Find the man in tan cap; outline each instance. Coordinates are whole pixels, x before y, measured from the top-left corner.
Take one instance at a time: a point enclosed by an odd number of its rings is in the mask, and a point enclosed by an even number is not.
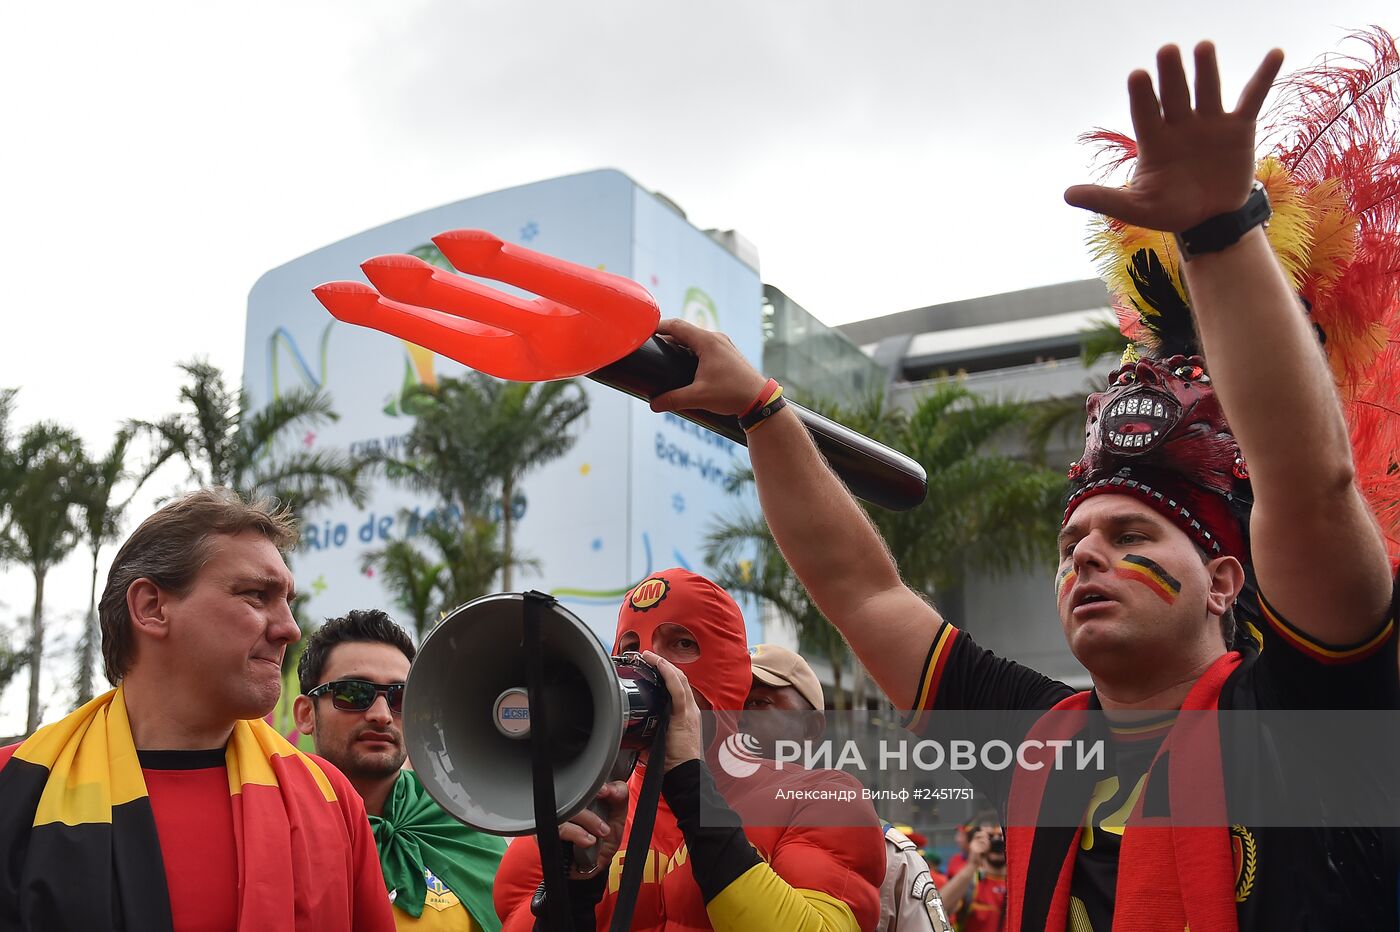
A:
[[[774,644],[761,644],[750,648],[753,682],[740,723],[741,731],[757,740],[760,755],[775,759],[775,745],[778,741],[819,742],[825,729],[823,692],[819,679],[805,659],[795,652]],[[891,825],[885,823],[886,876],[880,892],[881,912],[877,932],[947,932],[951,929],[928,866],[911,841]]]
[[[772,758],[776,756],[775,742],[779,740],[806,742],[820,740],[825,727],[822,711],[825,707],[822,687],[815,673],[802,657],[789,649],[773,644],[761,644],[750,648],[753,683],[745,704],[745,712],[739,728],[758,742],[761,756]]]

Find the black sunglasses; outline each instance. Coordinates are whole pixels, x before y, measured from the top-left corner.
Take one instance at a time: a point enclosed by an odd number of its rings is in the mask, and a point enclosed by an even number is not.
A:
[[[307,697],[315,698],[321,695],[329,694],[334,707],[342,711],[361,712],[368,710],[381,692],[385,695],[390,712],[397,714],[402,712],[405,683],[382,685],[359,679],[344,679],[325,683],[306,692]]]

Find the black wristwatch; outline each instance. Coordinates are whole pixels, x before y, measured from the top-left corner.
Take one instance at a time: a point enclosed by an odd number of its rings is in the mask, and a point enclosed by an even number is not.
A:
[[[1220,251],[1236,243],[1248,231],[1259,225],[1266,226],[1272,215],[1272,209],[1266,192],[1262,183],[1255,179],[1249,196],[1243,206],[1234,211],[1217,215],[1181,233],[1175,235],[1183,262],[1202,255]]]

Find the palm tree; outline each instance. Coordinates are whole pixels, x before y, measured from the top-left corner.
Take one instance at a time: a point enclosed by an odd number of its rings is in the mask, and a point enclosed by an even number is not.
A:
[[[410,528],[409,536],[390,541],[384,548],[366,553],[363,558],[363,567],[376,569],[381,575],[383,584],[393,594],[395,602],[410,618],[420,641],[445,614],[456,607],[493,591],[493,580],[506,564],[497,523],[475,515],[467,515],[464,523],[439,518],[417,525],[407,518],[403,523]],[[511,567],[538,568],[538,561],[517,557],[511,559]],[[425,543],[430,553],[420,550],[417,542]]]
[[[1081,392],[1070,396],[1046,399],[1037,403],[1027,426],[1027,441],[1032,457],[1043,462],[1051,444],[1068,442],[1074,446],[1081,442],[1084,423],[1086,397],[1091,394],[1106,391],[1108,387],[1107,374],[1101,374],[1087,378]],[[1114,320],[1105,320],[1093,324],[1081,332],[1081,363],[1085,369],[1089,369],[1104,356],[1120,357],[1130,343]]]
[[[529,471],[566,453],[577,439],[569,428],[588,410],[587,398],[578,383],[570,381],[539,383],[498,383],[498,390],[490,396],[495,402],[492,409],[496,416],[493,434],[496,438],[492,460],[500,485],[503,566],[502,571],[503,588],[508,591],[512,588],[512,571],[516,561],[512,538],[515,494],[520,482]]]
[[[93,672],[100,636],[98,628],[96,590],[99,555],[103,546],[118,539],[125,509],[141,484],[139,480],[123,500],[118,502],[115,497],[118,484],[131,477],[126,468],[126,459],[133,437],[131,428],[119,430],[108,453],[102,460],[91,462],[85,479],[86,495],[81,505],[83,538],[88,547],[91,558],[90,604],[80,645],[76,684],[76,705],[82,705],[94,696],[94,679]]]
[[[11,632],[7,628],[0,628],[0,691],[4,690],[9,683],[26,665],[28,661],[28,651],[24,649],[13,649],[10,645]]]
[[[0,568],[13,556],[6,544],[12,524],[12,505],[16,484],[19,474],[16,464],[16,451],[12,449],[9,422],[17,389],[0,389]],[[26,664],[28,659],[28,648],[12,649],[10,645],[10,631],[6,628],[0,630],[0,692],[4,688]]]
[[[1064,477],[1059,473],[1013,457],[989,451],[990,442],[1007,429],[1024,424],[1030,409],[1021,403],[985,401],[957,382],[940,383],[919,400],[909,417],[877,397],[850,409],[815,404],[832,418],[914,457],[928,473],[929,493],[923,504],[905,513],[868,509],[909,585],[931,598],[957,585],[973,569],[1002,571],[1052,560]],[[837,691],[847,648],[837,631],[820,615],[778,550],[762,516],[749,513],[723,520],[709,535],[706,556],[721,585],[768,600],[796,628],[802,648],[819,652],[831,662]],[[757,554],[751,569],[744,567],[747,554]]]
[[[383,584],[411,622],[420,644],[436,619],[438,610],[436,597],[446,565],[426,556],[412,543],[406,539],[395,539],[387,543],[384,548],[364,553],[362,567],[367,570],[373,568],[379,572]]]
[[[718,525],[707,538],[706,560],[714,569],[714,582],[730,593],[740,593],[769,603],[795,629],[802,652],[820,656],[831,666],[833,680],[832,705],[837,710],[849,708],[843,688],[843,671],[851,660],[849,648],[840,634],[819,611],[782,556],[762,515],[749,513],[737,516]],[[744,470],[735,480],[740,487],[753,481],[751,471]]]
[[[919,507],[903,513],[872,509],[870,515],[886,539],[907,583],[931,599],[960,583],[970,569],[999,572],[1051,563],[1065,481],[1064,474],[1010,455],[989,451],[991,442],[1009,430],[1024,426],[1033,409],[1023,403],[986,401],[958,382],[941,382],[920,399],[908,419],[890,415],[877,403],[851,417],[852,426],[862,430],[871,422],[892,426],[894,431],[878,438],[911,456],[925,468],[929,481],[928,496]]]
[[[221,370],[204,360],[190,360],[178,366],[190,378],[179,393],[185,409],[156,422],[135,421],[132,426],[155,437],[158,450],[146,476],[172,457],[185,461],[192,478],[202,486],[222,485],[251,497],[275,498],[299,514],[344,496],[360,506],[366,493],[361,478],[362,464],[338,452],[300,450],[293,438],[298,433],[339,419],[326,394],[300,389],[284,393],[256,412],[251,412],[245,391],[228,388]]]
[[[470,370],[459,379],[441,379],[436,387],[419,386],[413,407],[417,418],[406,443],[407,463],[403,464],[417,486],[435,491],[444,502],[457,507],[463,516],[492,516],[499,510],[502,589],[512,589],[512,568],[522,563],[514,548],[515,500],[523,477],[535,468],[566,453],[576,440],[570,429],[587,411],[588,401],[580,385],[572,380],[538,383],[504,382]],[[463,523],[463,532],[474,533],[480,528],[471,522]]]
[[[0,542],[7,537],[12,518],[10,504],[18,474],[9,426],[16,389],[0,389]],[[0,567],[6,562],[7,556],[4,548],[0,546]]]
[[[44,624],[43,606],[45,582],[49,571],[69,554],[81,539],[80,511],[86,495],[85,483],[88,467],[81,442],[71,430],[50,422],[41,422],[28,428],[13,451],[10,467],[14,470],[8,509],[8,527],[0,548],[29,567],[34,577],[34,604],[30,619],[30,639],[27,651],[30,674],[27,733],[31,733],[39,726],[39,689],[43,654]]]

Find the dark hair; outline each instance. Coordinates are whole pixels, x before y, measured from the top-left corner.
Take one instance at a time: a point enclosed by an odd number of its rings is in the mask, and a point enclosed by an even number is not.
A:
[[[227,488],[211,488],[193,492],[169,503],[144,520],[119,549],[110,569],[98,607],[105,675],[114,686],[131,669],[133,637],[126,593],[137,580],[147,579],[166,591],[184,596],[208,558],[212,540],[217,535],[234,536],[252,530],[271,541],[284,556],[298,540],[297,522],[288,510],[266,500],[249,502]]]
[[[399,649],[411,663],[417,652],[406,631],[380,609],[351,610],[343,617],[328,619],[308,636],[297,667],[300,690],[303,695],[317,686],[331,651],[340,643],[354,642],[382,643]]]

